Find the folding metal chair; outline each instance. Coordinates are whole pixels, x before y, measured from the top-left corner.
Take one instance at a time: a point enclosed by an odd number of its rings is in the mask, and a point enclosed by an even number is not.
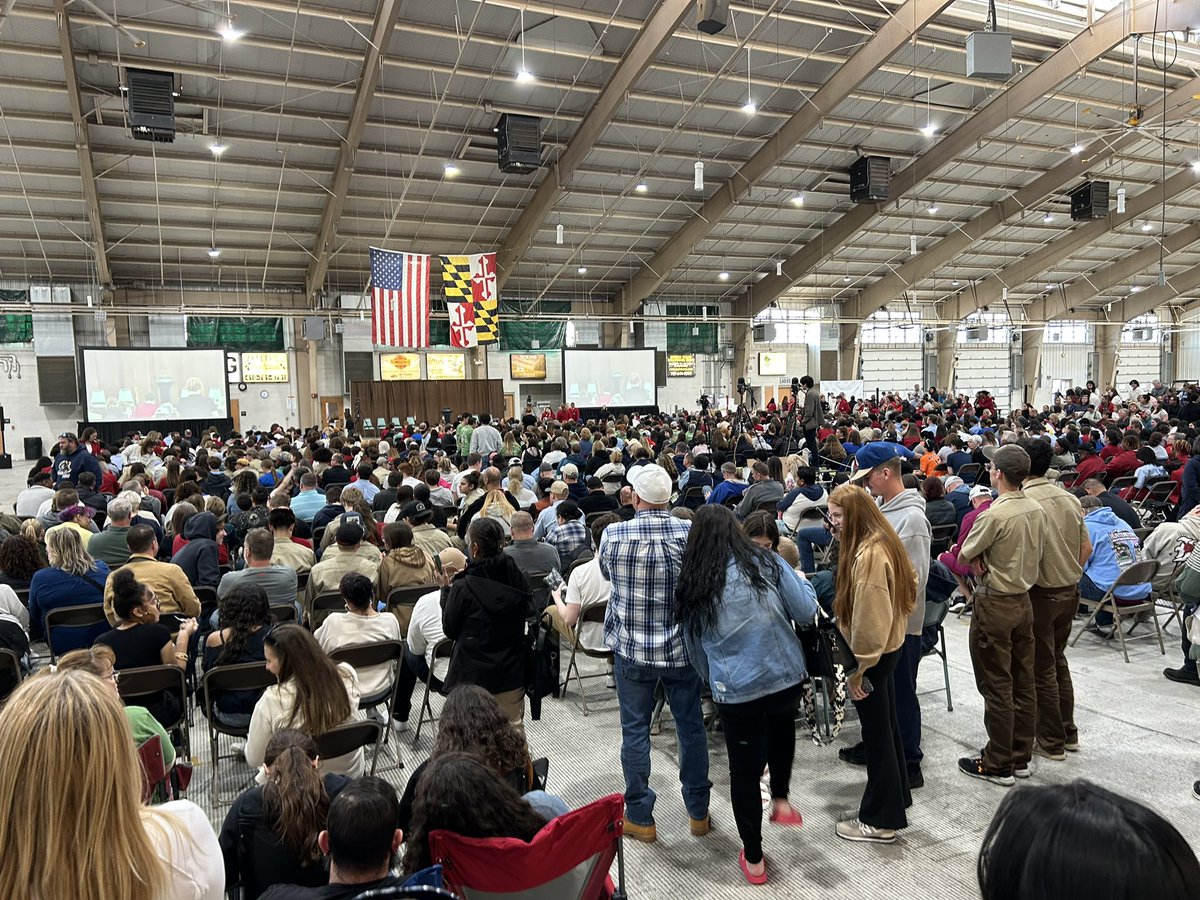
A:
[[[293,623],[297,621],[298,615],[294,604],[273,604],[269,606],[269,612],[274,625]]]
[[[430,699],[436,664],[439,659],[448,659],[453,655],[454,641],[448,638],[444,638],[434,646],[428,674],[425,680],[425,688],[417,727],[412,742],[413,748],[417,747],[423,725],[427,720],[431,725],[439,721],[433,714]],[[426,713],[430,714],[426,720]]]
[[[403,637],[407,638],[408,625],[411,619],[412,611],[419,599],[429,593],[440,590],[440,585],[433,583],[428,584],[412,585],[394,588],[388,592],[385,602],[385,609],[395,614],[401,625],[401,632]],[[398,610],[406,609],[406,613],[402,615]]]
[[[924,628],[936,628],[937,640],[930,651],[940,657],[943,664],[944,686],[946,697],[947,711],[953,711],[948,661],[943,622],[948,613],[949,605],[948,601],[934,601],[926,600],[925,611]],[[921,693],[934,693],[939,691],[927,691]]]
[[[1136,482],[1136,477],[1131,475],[1114,478],[1108,486],[1108,491],[1119,496],[1122,496],[1121,492],[1132,487]]]
[[[1178,486],[1173,480],[1167,479],[1151,485],[1149,491],[1136,502],[1132,504],[1140,519],[1145,525],[1152,525],[1160,523],[1166,520],[1167,513],[1173,505],[1168,501]]]
[[[362,670],[385,665],[391,665],[391,676],[387,686],[374,694],[360,696],[358,709],[366,711],[385,705],[384,721],[385,725],[389,722],[395,705],[399,682],[399,668],[402,663],[404,647],[403,641],[386,640],[339,648],[327,654],[335,663],[345,662],[361,674]],[[390,728],[384,727],[383,744],[388,745]],[[399,768],[402,764],[397,752],[396,762]]]
[[[58,654],[55,638],[56,633],[61,636],[64,629],[83,628],[91,627],[88,638],[83,646],[89,646],[95,638],[109,629],[109,624],[105,615],[102,602],[63,607],[58,607],[49,611],[45,617],[45,631],[51,664],[56,663]]]
[[[961,467],[960,470],[954,473],[967,484],[972,485],[978,480],[979,475],[982,470],[982,465],[978,463],[970,463]]]
[[[118,690],[122,700],[127,705],[147,705],[138,701],[167,692],[177,693],[179,700],[180,717],[175,721],[161,723],[168,732],[178,729],[183,739],[182,756],[190,760],[190,730],[187,717],[188,699],[185,670],[174,666],[161,665],[121,670]]]
[[[344,612],[345,608],[345,601],[339,591],[327,591],[319,594],[313,599],[309,615],[309,626],[311,630],[315,631],[329,615]]]
[[[432,861],[442,866],[446,887],[464,900],[503,900],[509,898],[568,900],[626,900],[622,839],[624,803],[620,794],[612,794],[549,821],[529,843],[513,838],[473,838],[438,829],[429,834]],[[608,873],[615,857],[617,864],[617,882],[614,887]]]
[[[1159,564],[1153,560],[1145,560],[1134,563],[1121,573],[1100,601],[1083,599],[1079,601],[1091,609],[1090,615],[1070,643],[1073,647],[1089,625],[1093,623],[1099,611],[1105,608],[1113,614],[1115,633],[1119,640],[1126,664],[1130,663],[1126,643],[1126,634],[1121,627],[1121,620],[1140,613],[1148,613],[1154,623],[1161,653],[1165,655],[1161,626],[1155,613],[1155,602],[1152,591],[1144,600],[1124,604],[1116,598],[1114,593],[1118,588],[1137,586],[1152,583]]]
[[[584,715],[590,714],[582,684],[583,680],[605,677],[603,673],[581,677],[576,658],[578,652],[589,658],[603,659],[611,664],[614,658],[612,650],[597,651],[581,646],[580,635],[584,625],[599,623],[602,627],[605,617],[607,602],[590,606],[583,610],[573,630],[573,637],[567,672],[560,689],[560,696],[565,697],[565,692],[574,670]]]
[[[346,722],[322,734],[314,737],[319,756],[326,760],[347,755],[359,749],[364,749],[369,746],[374,747],[369,775],[374,775],[381,741],[385,726],[379,722],[371,719],[359,721]]]
[[[1169,611],[1167,621],[1162,626],[1163,631],[1167,632],[1172,621],[1178,620],[1182,631],[1184,627],[1183,613],[1185,605],[1176,585],[1176,581],[1186,564],[1186,560],[1175,564],[1167,582],[1166,590],[1152,592],[1152,596],[1156,599],[1156,606],[1165,606]]]
[[[931,549],[931,557],[936,559],[939,554],[950,547],[958,530],[957,524],[953,523],[935,526],[932,528]]]
[[[261,691],[277,682],[276,676],[267,670],[265,661],[215,667],[208,670],[202,680],[206,716],[209,728],[210,759],[212,767],[211,800],[214,807],[226,801],[221,798],[218,785],[219,765],[221,759],[242,759],[241,754],[228,754],[221,756],[219,752],[219,735],[244,739],[248,736],[249,726],[234,726],[222,722],[214,706],[215,698],[223,693],[243,691]]]

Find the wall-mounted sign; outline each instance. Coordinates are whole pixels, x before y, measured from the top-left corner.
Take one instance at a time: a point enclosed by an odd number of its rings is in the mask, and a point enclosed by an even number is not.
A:
[[[547,376],[547,360],[546,355],[541,353],[531,354],[514,354],[509,355],[511,380],[523,381],[545,380]]]
[[[773,376],[787,375],[787,357],[785,352],[759,352],[758,357],[758,375]]]
[[[694,377],[695,373],[695,354],[669,354],[667,357],[667,373],[668,377]]]
[[[399,380],[420,380],[421,374],[420,353],[386,353],[380,355],[380,379],[386,381]]]
[[[430,353],[426,355],[427,376],[432,380],[465,380],[465,368],[466,356],[460,353]]]
[[[286,353],[245,352],[241,354],[241,380],[247,383],[286,383],[289,379],[288,357]]]

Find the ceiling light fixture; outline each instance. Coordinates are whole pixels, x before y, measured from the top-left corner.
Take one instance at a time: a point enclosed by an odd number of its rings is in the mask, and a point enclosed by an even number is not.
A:
[[[956,287],[960,285],[960,281],[957,278],[952,280],[951,284]]]
[[[564,227],[561,223],[556,226],[556,236],[555,241],[556,245],[562,245],[564,242]]]
[[[209,145],[210,151],[216,156],[221,156],[228,148],[228,146],[218,141],[215,141]]]
[[[746,103],[741,107],[744,114],[751,115],[755,115],[757,108],[752,95],[751,72],[750,49],[748,45],[746,49],[747,67],[746,71],[747,79],[747,98]]]
[[[207,252],[209,257],[214,259],[220,256],[221,252],[220,248],[214,247],[210,247]]]
[[[775,275],[778,277],[783,275],[783,271],[782,267],[783,265],[782,261],[776,261],[775,266]]]
[[[230,16],[224,19],[219,31],[223,39],[228,42],[233,42],[244,36],[245,32],[237,28],[234,23],[236,17]]]
[[[722,281],[729,281],[730,275],[728,271],[723,271],[719,273],[718,279]]]
[[[701,192],[704,188],[704,162],[698,159],[694,165],[694,189]]]
[[[1116,196],[1117,203],[1116,204],[1117,214],[1124,214],[1126,205],[1126,189],[1122,187],[1117,189]]]
[[[1073,155],[1077,155],[1083,151],[1084,147],[1077,143],[1076,143],[1069,148],[1069,152]]]
[[[1043,223],[1051,223],[1054,217],[1051,213],[1047,212],[1043,217]]]
[[[635,190],[640,193],[644,193],[648,191],[648,185],[644,181],[640,181],[635,187]]]
[[[928,123],[919,129],[920,132],[924,137],[929,138],[933,137],[937,131],[937,126],[932,123]]]
[[[935,203],[928,206],[928,213],[932,215],[936,215],[940,211],[940,207]]]
[[[1146,232],[1151,231],[1153,227],[1151,223],[1147,221],[1141,225],[1141,231]]]
[[[748,115],[754,115],[757,111],[757,107],[753,100],[754,99],[748,99],[746,103],[742,107],[742,112]]]
[[[456,177],[460,172],[459,168],[455,165],[451,163],[447,163],[444,167],[444,175],[448,178]]]
[[[1200,172],[1200,160],[1195,160],[1191,162],[1191,167],[1194,172]]]
[[[577,274],[582,275],[586,274],[588,270],[586,266],[580,265],[577,269]]]
[[[524,8],[521,9],[520,16],[521,56],[521,64],[516,76],[518,82],[526,83],[534,81],[534,76],[528,69],[526,65],[525,54],[525,35]]]
[[[845,274],[843,278],[843,282],[848,284],[851,280],[851,276],[849,274]]]
[[[915,234],[910,236],[910,244],[909,249],[910,255],[917,255],[918,249],[917,238]]]
[[[803,206],[804,202],[804,196],[801,194],[797,194],[791,198],[792,204],[796,206]]]

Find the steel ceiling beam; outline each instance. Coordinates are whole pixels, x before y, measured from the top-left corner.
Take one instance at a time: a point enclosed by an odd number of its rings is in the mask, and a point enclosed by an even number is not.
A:
[[[383,58],[399,15],[403,0],[380,0],[363,62],[344,141],[339,151],[331,185],[331,192],[327,198],[313,251],[314,258],[308,268],[305,279],[307,296],[312,298],[322,286],[334,246],[334,240],[353,172],[354,157],[367,124],[368,115],[380,78]]]
[[[1167,285],[1156,285],[1147,289],[1124,300],[1115,302],[1108,312],[1109,322],[1126,323],[1138,317],[1146,314],[1186,294],[1200,290],[1200,264],[1167,278]],[[1054,318],[1065,318],[1065,315],[1059,315]]]
[[[1069,230],[1065,235],[976,283],[971,289],[958,293],[946,315],[952,319],[962,319],[980,308],[1001,303],[1005,289],[1012,290],[1027,283],[1120,226],[1133,221],[1200,183],[1200,175],[1188,165],[1159,184],[1150,187],[1126,201],[1125,214],[1112,212],[1105,218],[1093,220]]]
[[[673,269],[749,194],[750,190],[786,159],[799,142],[885,61],[950,4],[951,0],[906,0],[904,6],[882,24],[877,32],[837,69],[813,95],[802,100],[802,106],[702,205],[685,226],[646,263],[614,297],[615,306],[623,314],[630,314],[659,287]]]
[[[955,160],[979,141],[1048,93],[1057,85],[1110,50],[1130,34],[1153,30],[1158,0],[1125,0],[1068,42],[1006,90],[998,93],[976,113],[890,179],[891,195],[888,205],[895,205],[934,173]],[[883,205],[862,204],[854,207],[782,264],[782,275],[771,274],[749,287],[733,301],[735,313],[753,315],[767,307],[798,283],[881,215]]]
[[[108,287],[113,283],[109,262],[87,124],[83,111],[74,51],[70,35],[70,22],[66,7],[65,0],[54,0],[56,22],[74,133],[74,141],[79,167],[79,172],[89,227],[98,280],[101,286]]]
[[[1103,138],[1095,141],[1078,154],[1072,155],[1008,197],[955,228],[951,233],[869,286],[843,307],[843,315],[864,319],[906,291],[914,288],[919,281],[964,252],[992,231],[1057,192],[1065,185],[1095,169],[1117,153],[1142,139],[1143,132],[1131,129],[1110,140]],[[1167,96],[1167,115],[1195,103],[1193,95],[1200,91],[1200,77],[1195,77]]]
[[[552,168],[547,172],[522,212],[502,241],[497,256],[497,290],[502,290],[520,255],[536,235],[575,174],[626,100],[627,96],[693,7],[692,0],[664,0],[646,21],[593,104],[578,126]]]

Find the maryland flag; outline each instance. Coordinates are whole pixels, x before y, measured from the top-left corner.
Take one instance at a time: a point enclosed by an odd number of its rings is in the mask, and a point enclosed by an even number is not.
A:
[[[446,301],[451,305],[469,303],[473,312],[474,330],[479,344],[497,341],[499,337],[498,295],[496,277],[496,253],[454,256],[441,256],[442,277]],[[459,313],[467,313],[460,308]]]

